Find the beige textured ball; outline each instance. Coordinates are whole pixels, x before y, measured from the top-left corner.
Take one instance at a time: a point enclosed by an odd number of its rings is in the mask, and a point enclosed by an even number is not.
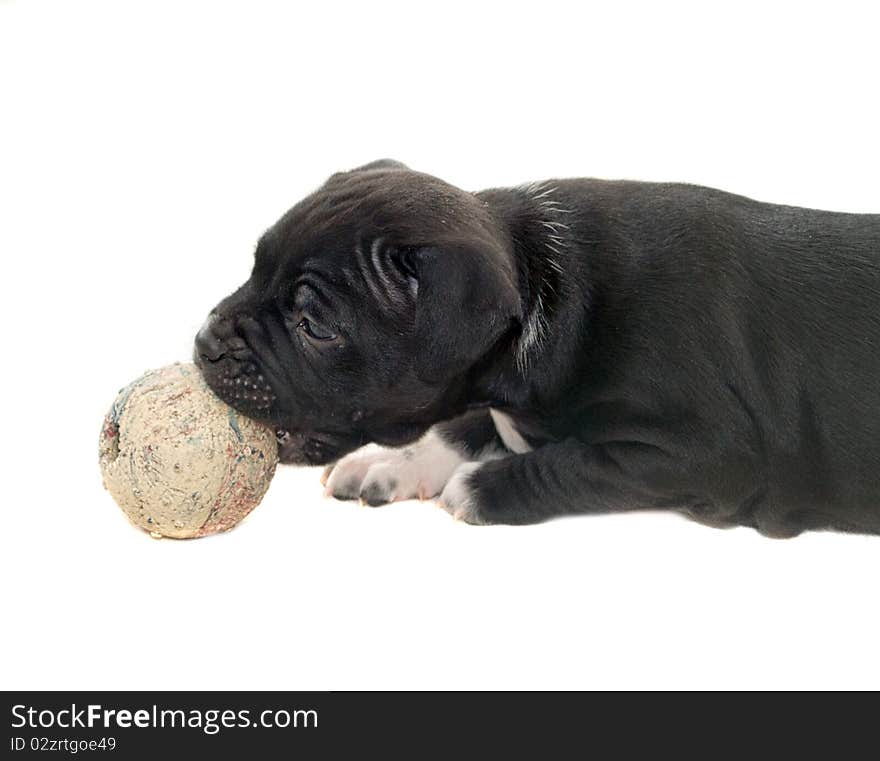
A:
[[[277,464],[278,448],[273,429],[241,416],[212,393],[194,364],[176,364],[149,372],[121,390],[105,419],[100,437],[99,456],[104,485],[133,523],[157,537],[194,538],[228,530],[245,517],[261,500],[269,486]]]

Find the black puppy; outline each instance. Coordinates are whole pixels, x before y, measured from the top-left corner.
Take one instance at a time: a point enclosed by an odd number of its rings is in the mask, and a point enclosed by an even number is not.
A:
[[[258,242],[251,279],[214,309],[196,339],[195,357],[212,389],[243,413],[277,425],[284,461],[315,464],[336,462],[326,486],[331,495],[374,503],[435,495],[454,516],[473,523],[528,523],[563,514],[668,507],[713,525],[746,525],[780,538],[814,527],[880,533],[880,215],[854,215],[772,205],[702,187],[577,179],[469,193],[388,160],[338,174],[283,216]]]

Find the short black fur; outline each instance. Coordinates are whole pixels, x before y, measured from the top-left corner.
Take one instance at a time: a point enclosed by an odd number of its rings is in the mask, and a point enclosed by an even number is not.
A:
[[[469,479],[479,522],[527,523],[566,513],[658,508],[678,510],[712,525],[748,525],[772,536],[791,536],[811,527],[880,533],[880,215],[832,213],[763,203],[697,186],[575,179],[470,194],[393,162],[378,162],[338,175],[286,214],[260,241],[251,280],[216,308],[197,339],[196,358],[213,389],[233,405],[288,432],[283,457],[295,462],[326,463],[370,440],[395,446],[415,440],[433,424],[482,409],[440,430],[471,450],[494,437],[486,407],[507,413],[534,450],[485,463]],[[304,314],[334,339],[317,341],[302,332]]]

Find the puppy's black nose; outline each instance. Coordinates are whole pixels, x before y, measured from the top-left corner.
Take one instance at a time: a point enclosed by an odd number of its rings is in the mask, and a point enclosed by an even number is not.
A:
[[[212,318],[209,318],[198,332],[195,341],[195,347],[199,357],[204,360],[214,362],[220,359],[225,353],[223,344],[214,333],[212,329]]]

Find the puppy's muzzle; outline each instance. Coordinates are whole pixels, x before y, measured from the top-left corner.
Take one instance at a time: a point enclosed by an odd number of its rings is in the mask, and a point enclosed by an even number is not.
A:
[[[236,333],[233,321],[212,313],[197,333],[194,343],[194,361],[201,371],[207,383],[222,400],[246,415],[264,419],[268,417],[276,401],[276,396],[271,384],[258,363],[255,355],[241,336]]]

